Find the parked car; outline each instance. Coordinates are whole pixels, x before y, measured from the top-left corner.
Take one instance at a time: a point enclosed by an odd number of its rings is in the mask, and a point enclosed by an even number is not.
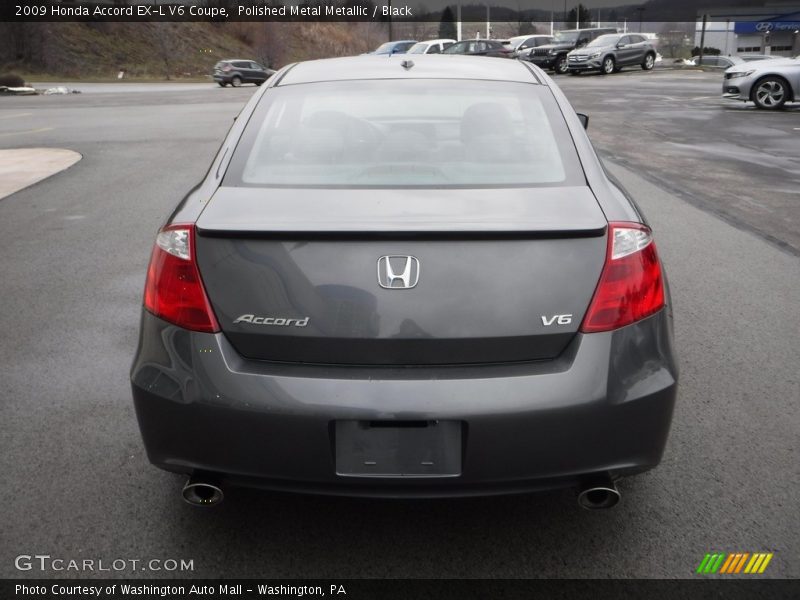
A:
[[[457,42],[456,40],[450,39],[433,39],[435,40],[430,40],[418,42],[411,47],[408,51],[409,54],[438,54],[443,52],[448,47]]]
[[[392,41],[381,44],[376,50],[367,54],[380,55],[405,54],[418,41],[414,40],[402,40],[400,41]]]
[[[607,34],[601,36],[579,49],[573,50],[568,53],[568,60],[569,72],[574,75],[588,71],[598,71],[604,74],[610,74],[618,71],[627,66],[639,66],[645,70],[652,70],[656,60],[656,52],[651,41],[639,34]]]
[[[656,467],[666,444],[677,388],[671,301],[651,229],[627,192],[607,175],[584,130],[584,123],[549,77],[521,61],[420,54],[408,62],[364,56],[301,62],[282,70],[243,107],[201,183],[181,201],[156,236],[146,281],[138,347],[130,373],[135,409],[149,460],[161,468],[189,476],[182,496],[193,505],[213,505],[222,500],[226,485],[238,484],[304,492],[395,497],[422,497],[490,494],[575,486],[585,508],[607,508],[620,498],[613,480]]]
[[[757,54],[741,54],[737,56],[746,62],[751,62],[763,60],[784,58],[782,57],[773,55]]]
[[[567,55],[572,50],[584,46],[601,35],[616,33],[616,28],[597,28],[595,29],[585,29],[565,30],[556,33],[552,43],[536,47],[530,57],[531,62],[543,69],[548,69],[560,74],[565,74],[569,71]]]
[[[745,61],[741,58],[737,56],[705,55],[704,55],[701,60],[699,56],[693,57],[693,65],[698,66],[725,69],[735,65],[744,63]]]
[[[214,67],[212,78],[222,87],[230,84],[234,87],[238,87],[245,83],[252,83],[259,86],[267,80],[276,71],[264,67],[255,61],[240,59],[228,59],[218,62]]]
[[[754,102],[758,109],[778,109],[788,102],[800,102],[800,58],[791,59],[788,58],[753,62],[742,62],[726,69],[723,85],[723,98]]]
[[[542,46],[547,44],[551,44],[554,38],[549,35],[531,35],[527,36],[518,36],[510,39],[508,47],[512,50],[512,57],[518,58],[524,60],[530,60],[530,55],[536,47]]]
[[[637,34],[644,36],[653,46],[658,53],[659,43],[660,45],[660,39],[658,34],[653,32],[641,32]]]
[[[473,39],[469,40],[463,40],[451,45],[443,51],[443,54],[456,54],[478,56],[503,57],[510,58],[512,53],[510,49],[503,45],[502,41],[489,39]]]

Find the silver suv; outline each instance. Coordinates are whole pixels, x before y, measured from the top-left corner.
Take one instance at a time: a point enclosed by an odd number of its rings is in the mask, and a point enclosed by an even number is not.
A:
[[[616,73],[626,66],[639,66],[646,71],[654,68],[656,57],[656,51],[651,40],[640,34],[606,34],[597,38],[585,46],[571,51],[567,56],[569,72],[574,75],[586,71],[599,71],[604,74]]]

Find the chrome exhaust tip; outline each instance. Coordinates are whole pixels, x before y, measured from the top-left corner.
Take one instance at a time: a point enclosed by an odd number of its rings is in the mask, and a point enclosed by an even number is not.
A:
[[[224,498],[224,494],[218,483],[214,480],[209,478],[196,475],[192,475],[187,480],[182,490],[182,498],[190,505],[208,507],[217,505],[222,502]]]
[[[580,506],[588,510],[595,510],[612,508],[620,501],[621,495],[610,477],[602,477],[586,481],[581,487],[578,496],[578,502]]]

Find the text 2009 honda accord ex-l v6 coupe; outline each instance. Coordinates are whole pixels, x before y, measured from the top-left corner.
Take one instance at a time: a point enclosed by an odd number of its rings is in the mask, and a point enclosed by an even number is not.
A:
[[[558,88],[537,67],[505,59],[435,56],[357,57],[298,63],[279,71],[244,107],[202,182],[177,207],[157,235],[147,275],[139,345],[131,375],[136,411],[149,460],[163,469],[190,475],[182,494],[191,504],[216,504],[228,484],[317,493],[403,497],[476,495],[575,486],[585,508],[607,507],[618,501],[614,480],[658,465],[669,431],[677,383],[669,294],[651,231],[634,202],[605,173],[576,114]]]

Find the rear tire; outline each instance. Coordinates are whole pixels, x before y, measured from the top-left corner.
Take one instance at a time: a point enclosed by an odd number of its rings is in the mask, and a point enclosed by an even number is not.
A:
[[[764,110],[776,110],[782,107],[788,99],[790,94],[790,89],[786,80],[776,76],[768,76],[756,82],[751,93],[752,99],[757,108]]]
[[[242,84],[242,79],[238,76],[234,76],[231,81],[232,86],[237,88],[241,86]]]
[[[565,55],[559,57],[556,62],[554,66],[554,72],[561,75],[566,74],[569,70],[567,59]]]
[[[603,61],[601,71],[605,75],[614,73],[616,66],[614,58],[611,56],[606,56]]]
[[[642,70],[648,71],[653,69],[655,64],[655,57],[652,53],[648,53],[645,57],[641,66]]]

